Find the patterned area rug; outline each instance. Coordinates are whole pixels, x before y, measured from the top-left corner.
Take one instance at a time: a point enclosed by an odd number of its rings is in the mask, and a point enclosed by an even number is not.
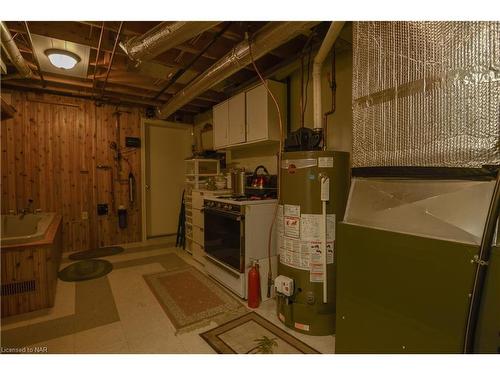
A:
[[[247,314],[201,334],[199,335],[218,353],[227,354],[320,354],[318,351],[296,338],[254,312],[251,312]]]
[[[206,325],[213,321],[219,324],[249,312],[244,305],[215,282],[193,267],[189,267],[143,276],[147,283],[178,332],[190,330]]]

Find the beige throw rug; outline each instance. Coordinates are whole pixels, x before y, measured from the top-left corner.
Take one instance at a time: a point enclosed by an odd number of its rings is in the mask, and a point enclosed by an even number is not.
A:
[[[191,266],[143,276],[145,280],[173,324],[178,333],[188,331],[208,324],[213,321],[220,324],[249,312],[242,303],[223,289],[220,285]]]
[[[218,353],[227,354],[320,354],[318,351],[296,338],[254,312],[251,312],[247,314],[201,334],[199,335]]]

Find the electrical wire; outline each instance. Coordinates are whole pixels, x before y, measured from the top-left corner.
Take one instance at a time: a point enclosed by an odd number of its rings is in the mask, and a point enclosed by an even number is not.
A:
[[[249,53],[254,70],[257,72],[259,78],[262,82],[267,91],[271,97],[276,107],[278,113],[279,127],[280,132],[279,145],[279,150],[277,159],[278,163],[277,186],[277,197],[278,203],[275,208],[268,237],[268,278],[267,297],[270,298],[270,289],[273,282],[272,274],[271,257],[271,250],[272,234],[277,215],[280,196],[280,184],[281,162],[281,154],[283,142],[283,126],[281,112],[277,101],[274,95],[269,88],[267,83],[261,74],[255,63],[252,52],[251,43],[250,39],[246,33],[246,38],[248,43],[249,49]]]

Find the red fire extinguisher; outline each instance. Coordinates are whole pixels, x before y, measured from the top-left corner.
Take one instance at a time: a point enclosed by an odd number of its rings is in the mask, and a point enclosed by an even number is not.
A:
[[[259,266],[257,261],[252,261],[252,265],[249,271],[248,276],[248,307],[253,308],[258,308],[260,303],[260,283]]]

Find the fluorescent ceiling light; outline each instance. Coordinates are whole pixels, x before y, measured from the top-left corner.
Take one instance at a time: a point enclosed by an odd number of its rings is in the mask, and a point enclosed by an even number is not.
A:
[[[45,53],[53,66],[62,69],[69,70],[75,67],[77,63],[81,60],[79,56],[71,52],[66,50],[53,49],[49,49],[45,51]]]

